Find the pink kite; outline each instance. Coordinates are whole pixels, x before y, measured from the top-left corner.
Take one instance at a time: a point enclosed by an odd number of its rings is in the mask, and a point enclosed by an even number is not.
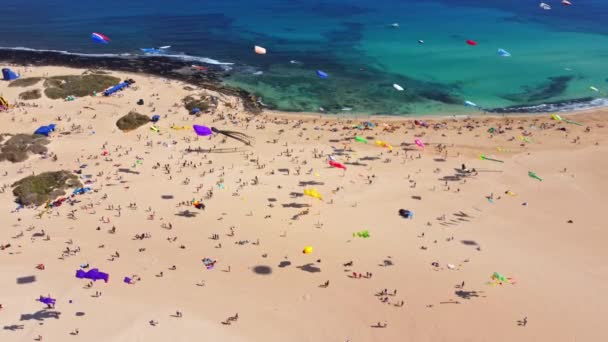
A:
[[[424,149],[425,148],[425,144],[421,141],[423,140],[417,139],[415,139],[414,142],[418,147],[419,145],[419,147]]]
[[[346,170],[346,166],[338,162],[336,162],[332,160],[330,160],[329,163],[330,166],[341,169]]]
[[[466,43],[469,45],[474,46],[478,45],[476,44],[478,43],[472,40],[467,40]]]

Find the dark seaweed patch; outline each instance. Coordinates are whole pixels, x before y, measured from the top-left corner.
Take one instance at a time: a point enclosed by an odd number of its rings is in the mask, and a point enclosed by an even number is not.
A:
[[[560,76],[556,77],[552,77],[548,78],[548,81],[536,87],[527,86],[523,87],[523,91],[520,93],[503,95],[501,97],[514,102],[527,103],[532,103],[546,100],[563,94],[567,88],[568,84],[573,78],[573,76]]]

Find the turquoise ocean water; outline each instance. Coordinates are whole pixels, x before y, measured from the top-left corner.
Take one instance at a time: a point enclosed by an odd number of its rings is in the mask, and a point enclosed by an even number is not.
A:
[[[0,23],[0,46],[58,50],[91,54],[138,54],[139,48],[172,45],[168,54],[193,56],[193,62],[229,63],[230,76],[225,82],[260,95],[264,104],[281,110],[318,112],[320,107],[329,112],[400,114],[439,114],[471,112],[462,102],[469,100],[484,108],[531,106],[583,98],[594,98],[576,106],[603,105],[608,87],[608,25],[608,0],[572,0],[573,6],[564,6],[558,1],[544,1],[553,7],[548,11],[539,8],[540,1],[518,0],[498,2],[471,0],[416,1],[410,0],[333,0],[329,1],[229,0],[218,2],[175,0],[80,2],[65,0],[41,1],[4,0],[3,19]],[[94,45],[89,39],[90,32],[100,32],[113,39],[109,45]],[[255,55],[253,45],[261,45],[269,51],[266,55]],[[325,71],[330,77],[322,80],[315,73],[316,69]],[[513,55],[503,58],[496,53],[500,47]],[[477,46],[466,45],[466,40],[476,40]],[[395,83],[406,89],[400,92],[393,88]]]

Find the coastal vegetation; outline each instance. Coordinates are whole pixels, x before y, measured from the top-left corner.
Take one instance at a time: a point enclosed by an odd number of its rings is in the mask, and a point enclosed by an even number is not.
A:
[[[31,134],[18,134],[14,135],[6,134],[0,134],[0,161],[21,162],[27,160],[29,153],[38,154],[43,154],[47,152],[47,148],[46,146],[50,142],[47,137],[41,135]]]
[[[27,87],[32,86],[40,82],[43,79],[40,77],[31,77],[27,78],[20,78],[10,82],[8,86],[11,87]]]
[[[33,100],[41,98],[42,94],[40,89],[33,89],[31,90],[25,91],[19,94],[19,98],[23,100]]]
[[[58,197],[65,195],[65,189],[79,187],[83,186],[77,176],[68,171],[55,171],[53,172],[47,172],[36,175],[26,177],[16,182],[12,185],[13,189],[13,193],[16,197],[16,201],[23,205],[41,205]]]
[[[69,96],[83,97],[91,95],[95,92],[100,92],[120,82],[119,78],[107,75],[95,74],[86,74],[84,75],[76,75],[56,76],[47,78],[44,83],[45,89],[45,94],[48,98],[55,99],[63,99]]]
[[[183,102],[185,108],[190,112],[195,108],[199,108],[201,112],[204,112],[209,109],[209,104],[208,100],[201,95],[197,96],[194,96],[190,95],[183,98],[182,102]]]
[[[150,122],[150,118],[148,116],[132,111],[117,120],[116,124],[120,130],[126,132],[136,129]]]

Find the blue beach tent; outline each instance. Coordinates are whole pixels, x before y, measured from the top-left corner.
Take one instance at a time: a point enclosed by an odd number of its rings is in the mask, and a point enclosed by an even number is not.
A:
[[[36,134],[43,135],[48,137],[50,133],[54,131],[56,126],[55,124],[51,124],[47,126],[41,126],[33,133]]]
[[[11,81],[19,78],[19,75],[12,71],[11,69],[7,68],[3,68],[2,71],[3,75],[3,79],[7,81]]]
[[[110,88],[104,91],[103,95],[105,96],[109,96],[116,92],[121,90],[129,86],[131,84],[128,82],[123,82]]]

